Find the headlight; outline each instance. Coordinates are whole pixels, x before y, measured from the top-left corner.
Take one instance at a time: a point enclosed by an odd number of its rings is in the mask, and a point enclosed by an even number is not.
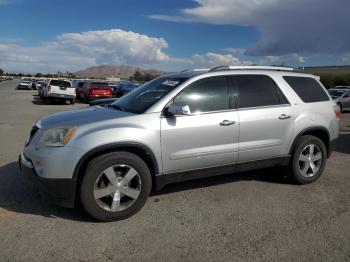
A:
[[[78,129],[78,127],[61,127],[57,128],[52,128],[46,131],[42,136],[39,142],[47,146],[53,146],[53,147],[57,146],[57,147],[66,145],[74,135]]]

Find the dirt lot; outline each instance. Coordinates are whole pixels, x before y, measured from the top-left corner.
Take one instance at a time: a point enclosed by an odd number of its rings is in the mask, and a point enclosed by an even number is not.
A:
[[[331,261],[350,261],[350,113],[343,113],[341,127],[343,131],[336,145],[335,151],[329,160],[323,177],[314,184],[303,186],[290,185],[282,175],[271,169],[212,178],[171,185],[158,194],[151,196],[143,209],[131,219],[113,223],[97,223],[91,220],[80,210],[66,209],[54,206],[39,194],[35,187],[19,174],[17,160],[25,139],[33,123],[41,117],[50,113],[86,106],[82,104],[68,105],[61,104],[43,105],[36,99],[34,91],[14,91],[15,81],[0,82],[0,261],[152,261]]]

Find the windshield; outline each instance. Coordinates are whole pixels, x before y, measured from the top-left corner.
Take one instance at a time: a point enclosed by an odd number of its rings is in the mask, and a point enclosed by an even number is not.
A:
[[[144,112],[151,106],[176,87],[183,83],[188,78],[174,78],[163,76],[164,77],[159,77],[135,89],[112,104],[112,106],[124,111],[140,114]]]
[[[333,97],[338,97],[342,96],[345,92],[346,91],[340,90],[329,90],[329,94]]]

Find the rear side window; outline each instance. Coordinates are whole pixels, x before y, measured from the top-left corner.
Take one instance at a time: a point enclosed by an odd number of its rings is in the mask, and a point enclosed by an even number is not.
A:
[[[274,80],[269,77],[265,75],[238,75],[232,77],[234,83],[238,88],[239,95],[238,102],[238,108],[262,107],[263,106],[271,106],[283,104],[289,104],[288,101],[278,87]]]
[[[308,77],[283,76],[285,80],[297,94],[301,99],[303,102],[308,103],[325,101],[329,101],[329,97],[328,96],[322,87],[315,79]]]
[[[208,112],[226,110],[230,108],[229,88],[226,77],[211,77],[209,78],[199,80],[188,87],[187,87],[174,99],[174,103],[181,103],[189,106],[191,113]]]

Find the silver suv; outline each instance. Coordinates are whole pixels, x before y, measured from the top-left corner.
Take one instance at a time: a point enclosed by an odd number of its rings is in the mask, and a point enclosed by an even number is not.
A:
[[[19,160],[22,173],[26,175],[61,205],[73,207],[77,200],[91,216],[101,221],[112,221],[126,218],[137,212],[145,203],[152,189],[159,190],[168,183],[274,166],[282,166],[292,180],[300,184],[311,183],[321,176],[332,149],[332,142],[337,138],[340,112],[316,76],[295,71],[291,68],[265,67],[229,67],[225,66],[206,70],[189,70],[178,73],[161,76],[147,83],[106,107],[97,106],[50,115],[39,120],[32,129]]]

